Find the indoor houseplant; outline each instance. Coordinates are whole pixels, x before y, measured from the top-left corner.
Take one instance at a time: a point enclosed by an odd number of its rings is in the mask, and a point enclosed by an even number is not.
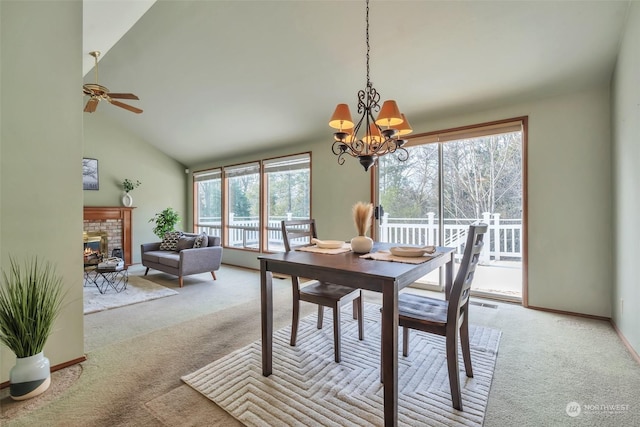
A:
[[[370,203],[358,202],[353,206],[352,210],[354,217],[354,221],[358,235],[351,240],[351,246],[353,251],[357,253],[366,253],[370,252],[373,246],[373,241],[370,237],[366,236],[367,231],[371,225],[373,210],[373,205]]]
[[[139,180],[133,181],[127,178],[122,182],[122,186],[125,192],[122,199],[123,205],[130,208],[133,204],[132,196],[129,193],[134,189],[141,185],[141,183]]]
[[[180,217],[178,213],[170,207],[169,207],[158,213],[156,213],[154,217],[148,221],[156,224],[153,230],[155,235],[162,239],[167,231],[175,231],[175,225],[180,222]]]
[[[23,400],[42,394],[50,386],[50,363],[43,353],[44,346],[51,332],[55,319],[60,313],[64,297],[62,277],[57,274],[54,267],[48,262],[42,263],[36,257],[21,264],[11,259],[9,272],[2,271],[2,285],[0,289],[0,341],[13,351],[17,357],[16,364],[10,371],[10,396],[16,400]]]

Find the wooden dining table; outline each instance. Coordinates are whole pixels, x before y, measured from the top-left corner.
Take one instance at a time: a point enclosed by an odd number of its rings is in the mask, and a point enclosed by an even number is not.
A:
[[[446,291],[450,290],[453,278],[454,248],[437,247],[436,256],[422,263],[417,264],[366,259],[350,251],[338,254],[326,254],[301,251],[263,255],[258,257],[260,264],[261,296],[262,360],[262,376],[270,376],[273,371],[273,292],[272,273],[276,273],[307,278],[382,293],[382,351],[384,387],[384,426],[397,426],[398,416],[398,297],[399,291],[437,268],[444,266]],[[390,248],[392,244],[375,242],[372,252]]]

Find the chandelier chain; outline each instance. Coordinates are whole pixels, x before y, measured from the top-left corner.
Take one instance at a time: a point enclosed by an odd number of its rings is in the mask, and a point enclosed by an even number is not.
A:
[[[366,3],[366,73],[367,87],[371,86],[370,85],[370,67],[369,63],[370,55],[369,28],[369,0],[367,0]]]

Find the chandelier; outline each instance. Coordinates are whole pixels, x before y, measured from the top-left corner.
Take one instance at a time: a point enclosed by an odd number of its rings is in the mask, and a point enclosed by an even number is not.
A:
[[[400,138],[412,132],[412,128],[404,115],[399,110],[395,100],[386,100],[380,109],[380,95],[373,86],[370,80],[369,56],[370,51],[369,36],[369,0],[366,0],[366,88],[358,92],[357,112],[361,116],[357,123],[353,122],[348,104],[338,104],[329,122],[329,126],[338,130],[334,134],[334,141],[332,147],[333,153],[338,156],[338,161],[340,165],[344,164],[346,154],[357,158],[366,171],[375,163],[378,157],[395,152],[399,161],[406,161],[409,157],[408,151],[403,146],[407,141]],[[360,128],[363,128],[363,137],[359,137]],[[378,117],[374,119],[373,113],[379,111]]]

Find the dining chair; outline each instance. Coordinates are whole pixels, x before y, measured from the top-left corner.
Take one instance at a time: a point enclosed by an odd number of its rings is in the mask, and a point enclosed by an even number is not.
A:
[[[318,315],[317,328],[321,330],[323,322],[324,307],[329,307],[333,309],[334,355],[335,361],[339,363],[341,359],[341,321],[340,310],[342,306],[353,302],[353,316],[358,322],[359,341],[364,339],[364,327],[363,323],[364,305],[361,289],[317,281],[312,281],[301,288],[298,277],[292,275],[293,303],[293,309],[290,346],[296,346],[297,332],[299,324],[300,301],[310,302],[318,305]],[[300,246],[311,246],[311,238],[317,238],[316,224],[314,219],[308,220],[281,220],[282,235],[286,253]]]
[[[458,335],[459,333],[466,376],[473,377],[469,340],[468,326],[469,322],[468,313],[470,289],[483,245],[483,237],[489,227],[485,224],[480,223],[469,226],[463,257],[451,289],[445,290],[445,300],[407,293],[400,293],[398,301],[399,326],[403,328],[403,356],[408,356],[409,350],[409,330],[413,329],[425,332],[444,336],[446,341],[446,355],[450,388],[453,408],[463,411],[462,404],[458,362]]]

